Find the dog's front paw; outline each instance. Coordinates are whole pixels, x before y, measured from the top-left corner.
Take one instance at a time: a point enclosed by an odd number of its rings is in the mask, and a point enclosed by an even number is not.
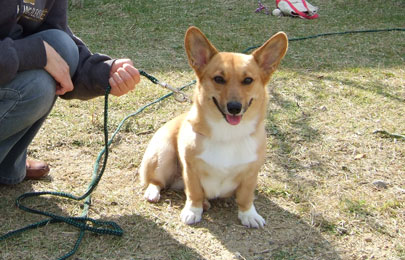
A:
[[[186,224],[190,225],[195,224],[201,221],[202,211],[203,213],[203,208],[199,208],[188,206],[186,205],[183,209],[180,216],[182,221]]]
[[[152,202],[158,202],[160,198],[160,192],[161,188],[158,186],[153,184],[149,184],[144,194],[144,197],[147,201]]]
[[[263,228],[266,222],[265,221],[257,212],[253,204],[250,209],[244,212],[240,211],[239,210],[238,217],[244,226],[246,226],[250,228]]]

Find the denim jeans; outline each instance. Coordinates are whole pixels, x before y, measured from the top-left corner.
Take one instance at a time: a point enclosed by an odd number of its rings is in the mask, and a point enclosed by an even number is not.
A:
[[[55,92],[56,88],[56,83],[52,76],[42,69],[19,72],[15,78],[4,85],[0,85],[0,184],[16,184],[20,182],[25,178],[26,172],[27,149],[37,133],[54,105],[56,98]],[[55,49],[67,63],[70,68],[70,73],[72,77],[77,68],[79,57],[78,48],[71,38],[64,32],[59,30],[51,29],[34,34],[28,37],[40,37]]]

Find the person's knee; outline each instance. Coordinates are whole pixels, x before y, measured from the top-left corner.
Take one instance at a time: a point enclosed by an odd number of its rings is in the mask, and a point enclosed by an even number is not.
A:
[[[38,121],[45,117],[51,110],[56,99],[55,91],[56,83],[54,79],[44,70],[29,70],[31,71],[20,72],[17,76],[11,83],[0,89],[0,98],[2,94],[3,102],[0,102],[0,110],[4,110],[0,112],[0,141],[21,131],[30,127]]]
[[[61,56],[67,63],[70,67],[71,75],[72,77],[76,69],[79,59],[79,53],[77,45],[69,35],[63,31],[55,29],[50,29],[39,33],[40,37],[53,47]]]
[[[48,113],[51,109],[53,105],[56,98],[56,93],[55,95],[56,87],[56,82],[46,71],[42,70],[36,70],[32,71],[29,71],[32,81],[29,82],[24,89],[20,94],[21,98],[21,102],[26,104],[27,108],[31,109],[33,118],[38,119],[42,117]]]

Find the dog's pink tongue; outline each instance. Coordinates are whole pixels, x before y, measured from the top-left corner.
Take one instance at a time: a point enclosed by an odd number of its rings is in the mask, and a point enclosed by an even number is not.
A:
[[[230,115],[226,115],[227,122],[232,125],[236,125],[240,123],[242,116],[238,115],[240,116]]]

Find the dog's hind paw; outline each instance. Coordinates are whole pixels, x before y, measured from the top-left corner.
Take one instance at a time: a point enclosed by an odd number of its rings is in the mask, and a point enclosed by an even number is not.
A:
[[[160,190],[161,190],[160,186],[155,185],[153,184],[149,184],[144,194],[144,198],[148,201],[151,202],[158,202],[160,198]]]
[[[203,210],[203,208],[199,208],[188,206],[186,205],[183,209],[180,216],[182,221],[186,224],[189,225],[195,224],[201,221],[202,214]]]
[[[248,210],[244,212],[240,211],[239,210],[238,217],[244,226],[246,226],[250,228],[263,228],[266,222],[265,221],[257,212],[253,204],[252,207]]]

